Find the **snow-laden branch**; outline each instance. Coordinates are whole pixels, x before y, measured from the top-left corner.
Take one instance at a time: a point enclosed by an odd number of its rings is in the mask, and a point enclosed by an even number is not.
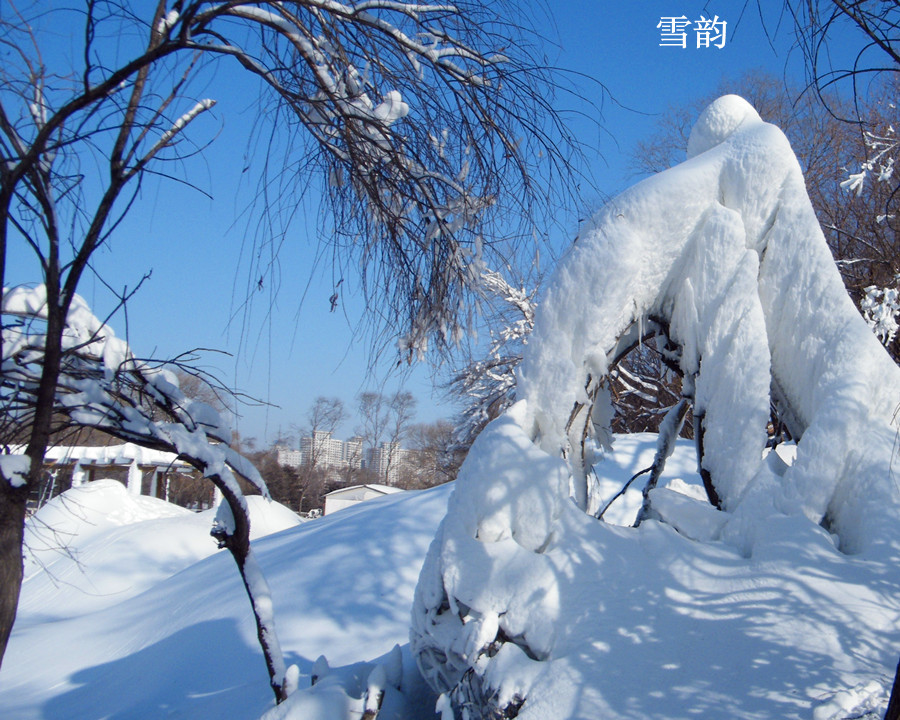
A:
[[[871,154],[869,158],[861,162],[859,171],[855,173],[849,173],[846,179],[840,182],[840,187],[849,192],[855,192],[857,196],[862,194],[865,182],[869,175],[873,174],[876,182],[883,183],[890,182],[893,178],[895,162],[895,156],[900,146],[900,139],[896,135],[893,126],[888,126],[883,134],[878,134],[865,130],[863,134],[865,146]]]
[[[492,420],[512,405],[515,399],[516,371],[521,361],[523,346],[533,328],[536,305],[536,288],[529,291],[514,286],[499,272],[485,268],[480,275],[479,294],[484,302],[497,308],[490,331],[490,343],[483,359],[472,360],[454,374],[447,387],[457,401],[464,403],[454,440],[458,446],[467,448],[482,429]]]
[[[883,345],[888,346],[893,342],[900,327],[898,320],[900,316],[900,290],[896,287],[884,287],[870,286],[865,289],[865,295],[860,301],[860,309],[864,318]],[[900,282],[900,278],[895,278],[895,282]]]
[[[216,105],[216,101],[211,99],[205,99],[197,102],[194,106],[175,121],[170,128],[163,133],[145,157],[150,158],[154,157],[160,150],[169,145],[174,138],[191,122],[202,113],[209,110]]]
[[[259,635],[276,698],[283,701],[286,669],[277,639],[268,588],[252,556],[249,543],[249,511],[238,479],[244,479],[268,497],[267,485],[252,464],[227,445],[231,438],[230,427],[210,405],[183,395],[177,376],[164,365],[152,365],[133,356],[127,344],[93,314],[82,298],[74,296],[63,330],[63,355],[53,397],[57,428],[76,426],[97,428],[125,441],[149,448],[173,453],[215,484],[224,497],[211,532],[221,547],[227,548],[237,563],[254,610]],[[46,357],[46,336],[49,314],[46,287],[5,289],[2,296],[2,356],[0,360],[0,418],[27,426],[37,404]],[[31,457],[5,455],[0,462],[0,481],[18,487],[30,469]]]

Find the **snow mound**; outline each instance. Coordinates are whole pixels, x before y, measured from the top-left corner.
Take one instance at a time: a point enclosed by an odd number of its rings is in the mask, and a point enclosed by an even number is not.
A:
[[[295,512],[283,504],[265,498],[259,495],[250,495],[245,498],[248,505],[250,517],[250,539],[254,540],[301,524],[302,520]]]
[[[613,200],[588,223],[555,272],[540,305],[518,378],[518,403],[481,433],[461,470],[447,513],[423,566],[414,604],[411,646],[425,678],[460,717],[498,716],[541,719],[666,717],[805,718],[864,701],[856,688],[883,688],[892,674],[900,638],[897,622],[900,494],[891,473],[900,373],[849,299],[806,194],[802,173],[785,136],[739,97],[726,96],[705,109],[691,135],[688,161],[640,183]],[[692,404],[702,495],[676,481],[651,491],[647,520],[637,528],[616,527],[593,518],[609,486],[602,446],[610,435],[608,373],[632,346],[656,339],[683,376],[684,401]],[[764,453],[772,404],[797,442],[791,453]],[[870,705],[884,698],[867,690]]]
[[[84,540],[94,533],[143,521],[171,517],[186,517],[192,515],[190,511],[157,498],[130,493],[121,482],[110,479],[103,479],[74,487],[52,499],[32,516],[26,524],[26,545],[31,551],[56,550],[67,538]]]
[[[229,552],[217,549],[209,534],[211,513],[190,514],[173,518],[158,518],[110,529],[110,533],[131,531],[127,549],[121,535],[96,534],[89,547],[77,544],[83,572],[95,582],[99,567],[134,586],[114,596],[88,592],[62,581],[54,596],[57,607],[80,603],[79,613],[34,605],[40,594],[54,586],[43,571],[24,582],[23,591],[36,588],[22,604],[0,675],[0,707],[3,720],[36,720],[47,718],[142,720],[149,718],[258,718],[274,705],[250,607]],[[385,696],[380,717],[408,720],[430,717],[436,699],[421,679],[407,645],[410,607],[421,564],[446,507],[451,485],[425,491],[402,493],[360,504],[329,517],[305,523],[253,541],[254,553],[270,585],[277,626],[287,662],[300,667],[298,698],[274,711],[274,717],[301,717],[305,720],[345,720],[340,709],[357,708],[360,694],[381,678],[372,672],[382,665]],[[180,537],[176,528],[186,524],[196,530],[198,547],[210,554],[163,578],[156,567]],[[324,652],[333,666],[313,697],[300,697],[309,688],[317,657]],[[272,509],[254,496],[248,498],[253,524],[257,504]]]
[[[744,99],[735,95],[726,95],[713,102],[702,112],[690,133],[687,150],[687,157],[692,158],[727,140],[744,122],[759,122],[761,119],[755,109]]]
[[[45,622],[74,617],[115,605],[135,596],[172,575],[217,552],[217,544],[210,536],[216,509],[195,513],[160,499],[132,494],[118,480],[95,481],[69,490],[50,501],[26,522],[25,580],[22,587],[17,625],[33,622]],[[287,507],[257,496],[248,496],[252,540],[298,525],[301,519]]]

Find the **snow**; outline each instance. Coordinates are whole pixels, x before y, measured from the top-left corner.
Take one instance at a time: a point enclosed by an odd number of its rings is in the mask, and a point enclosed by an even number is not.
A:
[[[235,453],[220,443],[231,441],[231,432],[225,420],[212,408],[204,403],[186,398],[179,388],[176,374],[163,367],[154,367],[134,358],[126,342],[116,337],[112,329],[95,317],[84,299],[76,295],[71,299],[61,343],[70,360],[59,380],[56,402],[67,411],[74,422],[96,427],[112,427],[133,437],[151,438],[156,445],[160,439],[169,446],[203,464],[209,475],[218,474],[223,484],[231,484],[230,472],[222,471],[223,463],[236,458]],[[14,382],[17,398],[26,406],[34,402],[33,394],[41,371],[46,328],[47,294],[45,286],[3,288],[2,311],[10,320],[3,328],[3,369],[10,388]],[[169,422],[152,421],[145,408],[122,402],[118,399],[120,375],[133,382],[159,406],[164,406]],[[265,486],[251,465],[244,476],[265,493]]]
[[[704,110],[691,133],[686,162],[640,183],[613,200],[589,221],[557,268],[540,303],[518,377],[517,403],[481,433],[464,464],[445,518],[426,559],[414,601],[411,647],[423,674],[436,692],[446,695],[463,719],[508,706],[526,719],[685,717],[785,718],[830,717],[841,709],[861,713],[885,700],[900,645],[898,594],[900,492],[892,472],[900,372],[853,305],[842,283],[805,191],[802,173],[785,136],[739,97],[726,95]],[[664,335],[679,347],[670,357],[684,374],[683,393],[693,402],[699,464],[711,501],[692,478],[679,477],[650,491],[647,519],[634,529],[596,521],[592,512],[614,494],[609,486],[607,374],[621,352],[650,333]],[[797,443],[790,453],[764,453],[772,399]]]
[[[117,480],[98,480],[69,490],[49,502],[27,521],[25,531],[25,580],[22,591],[22,607],[27,607],[33,619],[46,622],[79,616],[121,603],[217,551],[209,532],[215,509],[196,513],[156,498],[132,494]],[[300,519],[285,506],[267,502],[258,496],[249,496],[251,538],[255,539],[299,524]],[[30,621],[20,613],[17,626]],[[138,563],[140,570],[123,569]]]
[[[497,484],[483,479],[503,472],[505,487],[514,488],[507,476],[526,475],[537,458],[530,456],[511,468],[509,462],[532,443],[518,421],[528,415],[521,409],[496,421],[480,436],[462,470],[449,510],[425,563],[414,606],[412,645],[422,670],[437,691],[450,692],[470,666],[483,677],[484,693],[500,701],[527,697],[518,718],[661,718],[718,717],[787,719],[831,716],[834,707],[885,707],[899,645],[898,557],[867,562],[840,552],[830,534],[801,515],[768,518],[749,558],[727,543],[711,541],[726,516],[697,495],[698,476],[673,470],[689,463],[690,448],[680,441],[671,459],[669,486],[655,489],[654,507],[666,522],[649,519],[636,529],[598,522],[569,502],[554,502],[546,514],[552,518],[544,547],[535,552],[533,537],[521,539],[491,523],[488,536],[480,532],[478,508],[491,505]],[[652,461],[656,446],[652,436],[616,439],[615,474],[620,480],[635,466]],[[531,517],[545,535],[548,523],[540,506],[529,506]],[[548,474],[543,466],[531,476],[541,490]],[[505,638],[498,653],[495,638]]]
[[[900,292],[897,288],[887,287],[867,286],[865,290],[865,295],[860,302],[860,308],[866,321],[880,341],[886,346],[892,343],[900,327],[897,321],[898,315],[900,315]]]
[[[7,720],[171,717],[176,718],[221,717],[258,718],[274,705],[249,603],[230,554],[218,550],[209,532],[214,510],[194,514],[158,499],[131,496],[118,481],[98,481],[65,493],[40,511],[62,529],[75,559],[50,549],[40,551],[46,570],[30,563],[19,613],[0,675],[0,715]],[[248,495],[255,558],[270,587],[274,618],[287,664],[299,665],[299,691],[272,717],[341,720],[334,707],[356,708],[374,670],[382,666],[384,695],[383,717],[416,718],[410,707],[434,709],[435,698],[424,686],[408,653],[409,612],[414,588],[425,552],[444,513],[451,485],[428,491],[397,493],[343,511],[335,516],[301,523],[287,508]],[[320,682],[308,698],[313,661],[324,652],[331,663],[330,682]],[[298,707],[321,707],[321,714],[301,712]]]
[[[41,510],[44,521],[63,530],[78,562],[48,548],[39,551],[47,569],[29,563],[19,616],[0,676],[0,704],[4,719],[262,717],[271,720],[340,720],[360,717],[369,685],[386,688],[382,716],[399,720],[433,720],[438,697],[425,687],[409,651],[409,619],[417,577],[454,486],[394,494],[254,540],[254,551],[270,587],[273,610],[286,662],[299,666],[298,692],[275,708],[249,607],[231,558],[208,537],[213,510],[198,515],[156,499],[132,496],[116,481],[98,481],[65,493]],[[522,595],[513,619],[485,612],[465,637],[473,649],[503,626],[511,635],[530,613],[544,613],[546,625],[525,633],[532,649],[550,653],[536,661],[515,643],[504,644],[487,676],[503,696],[529,695],[521,717],[686,717],[833,718],[846,707],[883,709],[900,641],[896,597],[900,563],[860,563],[838,552],[827,532],[803,519],[771,524],[752,559],[723,544],[693,542],[671,528],[689,528],[694,535],[715,535],[709,514],[720,516],[702,497],[693,444],[679,439],[655,494],[668,493],[673,502],[653,501],[671,527],[647,519],[638,531],[627,528],[642,503],[639,487],[617,500],[608,515],[616,524],[597,523],[564,501],[556,504],[555,539],[539,554],[521,547],[539,542],[548,523],[487,544],[500,556],[521,554],[509,568],[493,569],[492,593]],[[598,464],[600,494],[609,498],[637,471],[654,462],[656,435],[616,436],[613,453]],[[508,416],[480,440],[472,459],[489,471],[499,436],[511,447],[495,456],[504,465],[529,444]],[[501,499],[466,471],[452,504],[495,520]],[[278,505],[250,495],[251,528],[255,533],[298,521]],[[522,565],[543,564],[543,584],[521,593]],[[460,566],[459,588],[485,567]],[[581,558],[566,555],[572,539],[588,551]],[[494,504],[479,506],[479,493],[489,493]],[[443,699],[444,717],[451,718],[447,697]],[[479,609],[456,607],[473,617]]]
[[[276,621],[292,696],[275,708],[249,605],[231,559],[208,538],[213,513],[191,515],[108,482],[77,488],[43,509],[29,529],[29,560],[18,617],[0,675],[0,706],[4,719],[262,717],[268,720],[357,720],[384,695],[379,717],[401,720],[476,720],[484,707],[515,709],[521,720],[734,718],[738,720],[826,720],[879,716],[885,709],[900,646],[900,502],[891,469],[900,374],[848,299],[806,199],[802,177],[785,138],[739,98],[727,97],[706,110],[692,135],[688,161],[616,198],[590,222],[562,262],[537,312],[517,389],[520,400],[480,433],[454,485],[387,496],[254,540],[267,615]],[[610,438],[605,376],[619,349],[653,329],[666,330],[682,349],[677,357],[705,439],[699,462],[721,496],[721,510],[709,504],[692,444],[649,435]],[[641,508],[641,477],[598,520],[585,510],[604,506],[634,475],[670,452],[641,525],[631,526]],[[775,397],[798,443],[764,452],[770,393]],[[261,498],[247,498],[252,527],[290,522]],[[224,456],[208,448],[202,430],[173,438],[221,470]],[[65,536],[74,559],[46,547]],[[39,547],[36,520],[57,531]],[[573,418],[589,431],[582,454],[580,428],[567,427]]]
[[[111,465],[116,464],[125,465],[135,461],[139,464],[155,465],[161,467],[188,467],[185,463],[178,461],[177,454],[142,447],[133,443],[125,443],[99,446],[50,446],[45,454],[45,460],[67,463],[69,462],[92,463],[103,465]]]
[[[22,454],[4,454],[0,456],[0,478],[7,480],[12,487],[23,487],[27,482],[27,474],[30,468],[30,458]]]

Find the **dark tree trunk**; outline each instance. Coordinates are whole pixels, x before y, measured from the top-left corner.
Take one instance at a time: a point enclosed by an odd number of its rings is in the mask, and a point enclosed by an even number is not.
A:
[[[5,478],[0,477],[0,667],[16,616],[18,601],[23,575],[23,558],[22,553],[26,504],[28,492],[27,487],[13,488]]]
[[[231,510],[234,520],[234,531],[230,534],[213,530],[213,534],[220,546],[226,548],[232,556],[237,566],[252,608],[256,624],[258,641],[263,651],[272,690],[277,704],[283,702],[287,697],[283,674],[284,670],[276,667],[275,656],[283,663],[273,628],[266,627],[258,611],[257,604],[256,589],[247,575],[246,564],[250,553],[249,518],[242,506],[240,500],[218,476],[214,475],[209,478],[223,493],[223,498]],[[268,633],[273,632],[272,638]]]
[[[884,716],[884,720],[900,720],[900,662],[898,662],[888,706]]]
[[[43,462],[50,436],[62,355],[62,335],[67,308],[59,306],[58,282],[47,281],[47,326],[42,373],[27,447],[25,453],[30,459],[30,468],[26,484],[15,488],[0,474],[0,666],[3,659],[16,615],[23,574],[23,549],[26,502],[30,489],[38,486],[43,470]]]
[[[704,453],[705,415],[695,413],[694,417],[695,439],[697,451],[699,473],[710,504],[718,509],[722,510],[722,504],[717,492],[710,472],[703,464]]]

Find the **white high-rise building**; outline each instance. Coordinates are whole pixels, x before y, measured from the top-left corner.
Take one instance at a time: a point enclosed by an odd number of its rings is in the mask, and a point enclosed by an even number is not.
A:
[[[301,438],[302,464],[308,466],[312,465],[323,468],[337,468],[344,467],[344,442],[333,438],[331,431],[314,431],[313,436]]]
[[[366,467],[378,476],[378,481],[389,485],[396,484],[400,479],[402,470],[406,464],[410,451],[401,447],[398,443],[382,442],[379,447],[369,448],[366,454]]]
[[[277,461],[279,465],[291,467],[300,467],[302,460],[302,454],[300,450],[296,449],[291,449],[283,446],[279,446],[276,448],[277,452]]]
[[[301,438],[298,464],[324,469],[337,470],[349,468],[358,470],[364,467],[372,471],[380,483],[396,484],[409,461],[412,451],[400,447],[399,443],[382,442],[377,448],[364,448],[364,438],[356,436],[344,441],[333,438],[331,431],[316,431],[310,436]],[[284,450],[284,458],[295,458],[294,451]],[[282,450],[279,448],[279,463],[288,464],[282,460]]]
[[[345,467],[353,469],[360,469],[363,465],[363,451],[364,441],[362,437],[354,436],[343,443],[343,452],[342,459]]]

